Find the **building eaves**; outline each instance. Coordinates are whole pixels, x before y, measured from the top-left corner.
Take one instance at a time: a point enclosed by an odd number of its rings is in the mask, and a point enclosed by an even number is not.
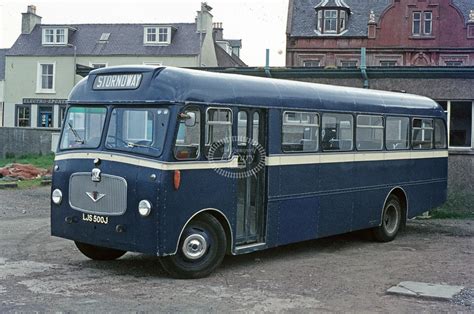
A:
[[[193,23],[173,23],[169,24],[155,23],[142,23],[138,24],[86,24],[64,25],[59,24],[51,25],[37,25],[30,34],[24,34],[20,35],[15,43],[9,51],[7,55],[16,56],[51,56],[72,55],[76,54],[82,56],[92,55],[97,56],[105,55],[109,56],[118,55],[161,56],[179,56],[198,55],[200,50],[199,46],[199,35],[196,31],[196,25]],[[143,41],[144,27],[149,25],[158,26],[170,26],[176,30],[173,33],[172,41],[170,45],[144,45]],[[41,42],[42,38],[42,27],[68,27],[76,29],[69,33],[69,45],[65,46],[43,46]],[[111,33],[107,41],[100,41],[102,33]]]

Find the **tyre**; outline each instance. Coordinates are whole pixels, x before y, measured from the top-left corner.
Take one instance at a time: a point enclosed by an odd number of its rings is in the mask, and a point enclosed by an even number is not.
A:
[[[184,279],[189,279],[206,277],[220,265],[226,252],[227,242],[224,229],[217,219],[211,215],[206,213],[200,215],[191,221],[185,228],[181,236],[178,249],[175,255],[159,258],[163,267],[172,277]]]
[[[388,198],[383,211],[381,226],[373,229],[373,235],[376,241],[381,242],[388,242],[394,240],[401,226],[402,220],[402,210],[401,205],[399,200],[396,196],[392,195]]]
[[[104,261],[117,259],[124,255],[127,251],[124,251],[113,249],[96,246],[80,242],[75,241],[76,246],[82,254],[89,258],[93,260],[100,260]]]

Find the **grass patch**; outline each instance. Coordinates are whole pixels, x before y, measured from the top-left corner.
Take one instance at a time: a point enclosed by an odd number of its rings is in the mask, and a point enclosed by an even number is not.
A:
[[[17,181],[18,187],[20,189],[26,189],[40,187],[42,179],[33,179],[29,180],[23,180]]]
[[[27,155],[23,155],[18,157],[7,156],[9,157],[0,160],[0,167],[4,167],[5,165],[13,163],[26,164],[30,164],[36,167],[40,168],[49,169],[53,166],[55,154],[51,153],[46,155],[35,155],[31,154]]]
[[[430,211],[430,216],[435,219],[446,219],[450,218],[457,219],[470,219],[474,218],[474,192],[450,192],[448,196],[447,202],[440,207]]]

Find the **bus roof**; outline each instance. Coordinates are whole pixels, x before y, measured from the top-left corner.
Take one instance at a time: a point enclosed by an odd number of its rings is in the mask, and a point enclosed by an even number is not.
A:
[[[301,82],[277,79],[263,78],[232,74],[226,74],[180,68],[166,67],[131,66],[121,66],[98,69],[93,71],[73,88],[68,100],[68,104],[138,104],[169,103],[198,103],[235,105],[258,106],[274,108],[333,111],[380,112],[403,114],[439,116],[444,116],[444,111],[437,103],[429,98],[410,94]],[[107,76],[112,85],[105,86],[99,86]],[[136,81],[130,81],[134,74],[138,74],[140,78],[138,84],[134,85]],[[131,85],[127,85],[127,78]],[[118,80],[122,80],[122,86]]]

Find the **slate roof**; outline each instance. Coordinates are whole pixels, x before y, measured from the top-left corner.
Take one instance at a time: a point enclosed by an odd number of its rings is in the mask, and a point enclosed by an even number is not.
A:
[[[9,49],[0,49],[0,80],[4,80],[5,78],[5,56],[8,50]]]
[[[165,56],[188,55],[199,55],[199,35],[196,31],[196,23],[182,23],[162,24],[151,23],[147,24],[80,24],[72,25],[48,24],[37,25],[30,34],[21,34],[6,55],[33,55],[37,56],[62,55],[74,55],[73,45],[77,47],[77,55],[92,55],[96,56],[105,55],[154,55]],[[174,28],[171,44],[166,46],[145,46],[143,43],[144,26],[170,26]],[[69,46],[42,46],[42,27],[69,27],[76,30],[69,33]],[[99,42],[102,33],[111,33],[107,42]]]
[[[316,15],[315,6],[321,3],[321,0],[290,0],[289,5],[287,28],[287,34],[294,37],[318,37],[315,31],[316,27]],[[349,30],[341,37],[366,37],[368,29],[367,25],[370,11],[373,10],[378,19],[386,8],[391,4],[393,0],[343,0],[350,7],[351,13],[347,26]],[[464,16],[466,23],[469,18],[469,10],[474,8],[473,0],[452,0],[454,5],[458,7]]]
[[[247,67],[247,63],[246,65],[238,56],[234,55],[230,55],[221,47],[217,44],[215,44],[216,55],[218,64],[218,67]]]

